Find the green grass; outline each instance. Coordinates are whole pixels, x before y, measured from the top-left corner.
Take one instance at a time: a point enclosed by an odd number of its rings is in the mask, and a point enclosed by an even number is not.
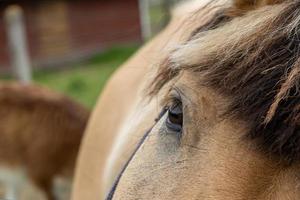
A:
[[[95,56],[86,62],[81,64],[78,64],[72,67],[57,71],[42,71],[34,73],[34,81],[37,83],[53,89],[57,91],[61,92],[74,98],[88,107],[91,108],[93,107],[106,82],[111,75],[118,67],[136,51],[137,45],[133,46],[121,47],[116,47]]]

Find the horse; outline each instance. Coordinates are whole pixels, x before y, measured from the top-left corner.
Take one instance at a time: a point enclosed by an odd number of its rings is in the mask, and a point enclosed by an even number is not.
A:
[[[125,199],[185,199],[224,200],[258,199],[262,200],[279,199],[300,199],[299,177],[300,145],[300,92],[299,88],[300,74],[300,41],[298,36],[300,31],[300,0],[233,0],[205,0],[201,1],[193,0],[174,9],[171,22],[165,30],[145,46],[117,71],[109,82],[101,96],[89,122],[80,152],[72,195],[73,200],[87,199],[91,200],[102,199],[110,200]]]
[[[31,84],[25,85],[18,83],[6,82],[0,84],[0,164],[1,168],[0,181],[7,186],[7,190],[5,199],[19,199],[20,195],[17,193],[24,182],[22,177],[24,173],[45,195],[48,200],[53,200],[58,198],[55,193],[54,188],[54,179],[60,177],[70,180],[73,176],[77,155],[82,137],[89,117],[89,111],[84,106],[70,98],[41,86]]]

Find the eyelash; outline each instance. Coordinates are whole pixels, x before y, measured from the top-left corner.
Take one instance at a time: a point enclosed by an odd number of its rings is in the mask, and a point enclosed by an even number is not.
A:
[[[169,92],[168,94],[162,102],[162,104],[164,108],[169,108],[171,105],[182,102],[181,98],[181,94],[180,90],[176,87],[172,87]]]

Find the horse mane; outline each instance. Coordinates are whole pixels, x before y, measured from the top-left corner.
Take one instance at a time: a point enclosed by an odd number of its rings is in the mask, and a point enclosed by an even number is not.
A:
[[[231,10],[232,14],[239,15],[240,15],[248,11],[253,10],[259,8],[263,6],[270,5],[279,4],[277,3],[281,3],[285,0],[234,0],[233,4],[233,8]]]
[[[260,8],[251,9],[245,13],[234,16],[230,15],[230,19],[221,25],[194,33],[192,38],[174,50],[163,62],[152,84],[151,96],[156,95],[166,83],[178,76],[184,71],[190,71],[200,78],[199,84],[212,88],[224,96],[229,98],[231,102],[224,114],[233,119],[242,119],[249,123],[249,130],[248,137],[258,142],[260,149],[277,157],[282,161],[289,163],[300,159],[300,44],[300,0],[288,1],[275,5],[268,5],[279,1],[268,1]]]

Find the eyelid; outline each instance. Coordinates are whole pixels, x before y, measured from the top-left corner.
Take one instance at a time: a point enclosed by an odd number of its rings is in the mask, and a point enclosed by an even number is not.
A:
[[[161,104],[162,107],[168,107],[174,104],[174,103],[181,102],[181,96],[177,89],[173,88],[172,87],[162,100],[160,104]]]
[[[179,91],[175,88],[173,88],[169,95],[170,100],[174,103],[179,102],[181,102],[182,101],[180,92],[177,92]]]
[[[186,92],[184,88],[188,88],[186,87],[181,87],[183,86],[179,87],[173,86],[172,88],[172,92],[173,90],[176,94],[175,96],[179,97],[178,100],[180,100],[183,104],[184,105],[190,104],[191,105],[195,105],[195,102],[192,101],[191,97],[186,95]]]
[[[182,102],[182,95],[184,98],[184,95],[182,91],[177,87],[176,86],[172,86],[166,94],[164,98],[160,101],[160,105],[163,107],[167,107],[174,104],[174,103],[178,102]]]

